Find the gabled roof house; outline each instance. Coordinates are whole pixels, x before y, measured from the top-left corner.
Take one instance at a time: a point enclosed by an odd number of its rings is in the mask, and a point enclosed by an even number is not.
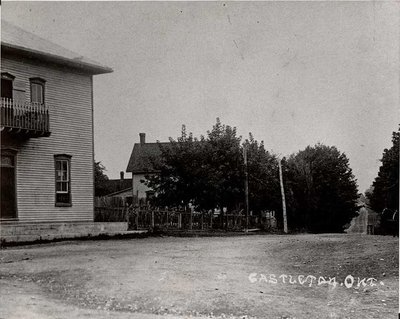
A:
[[[24,227],[35,224],[35,229],[43,229],[47,224],[84,223],[92,223],[94,216],[94,151],[93,128],[93,76],[112,72],[112,69],[89,59],[2,20],[1,37],[1,116],[0,120],[1,140],[1,207],[0,224],[2,241],[6,236],[17,235],[20,228],[20,235],[24,235]]]
[[[132,187],[133,197],[137,200],[146,199],[151,191],[143,182],[146,175],[156,174],[157,170],[154,168],[154,164],[161,155],[160,145],[168,147],[171,144],[168,142],[146,143],[145,137],[145,133],[139,133],[140,142],[134,144],[128,164],[126,171],[132,173]]]

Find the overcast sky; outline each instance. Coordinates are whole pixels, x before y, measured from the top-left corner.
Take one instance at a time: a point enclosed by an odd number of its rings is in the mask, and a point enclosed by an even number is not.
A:
[[[94,87],[95,117],[95,157],[106,166],[109,177],[118,179],[120,171],[125,171],[133,144],[139,141],[139,132],[145,132],[147,142],[167,141],[169,137],[178,137],[183,123],[196,137],[210,129],[218,116],[224,124],[237,127],[239,134],[246,138],[251,131],[257,140],[263,140],[267,149],[277,154],[287,155],[319,142],[336,147],[347,155],[362,192],[368,188],[377,174],[383,149],[391,146],[391,133],[399,127],[399,4],[395,2],[115,2],[2,2],[2,18],[38,35],[113,68],[115,73],[95,76]]]

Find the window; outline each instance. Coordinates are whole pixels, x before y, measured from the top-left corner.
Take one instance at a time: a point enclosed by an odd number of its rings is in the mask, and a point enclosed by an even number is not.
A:
[[[32,78],[30,79],[31,97],[31,102],[43,104],[44,102],[44,96],[45,80],[44,80],[40,78]]]
[[[14,76],[10,74],[5,72],[6,73],[1,73],[1,97],[4,98],[12,99],[13,97],[13,81],[15,77]]]
[[[55,206],[72,206],[71,197],[71,183],[70,179],[71,173],[70,175],[71,165],[71,156],[63,154],[61,155],[55,155]]]

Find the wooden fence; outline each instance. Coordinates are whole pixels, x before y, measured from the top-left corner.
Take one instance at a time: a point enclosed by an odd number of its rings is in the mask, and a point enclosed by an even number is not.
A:
[[[165,230],[209,230],[213,229],[230,230],[239,230],[257,228],[273,231],[277,228],[274,211],[265,211],[256,216],[248,215],[248,222],[243,210],[223,213],[205,212],[195,212],[187,207],[173,208],[155,208],[144,205],[142,206],[128,206],[121,198],[109,197],[97,197],[95,200],[95,216],[94,220],[97,222],[128,222],[129,229],[141,230],[142,229]]]
[[[94,222],[124,222],[128,221],[128,216],[130,208],[124,205],[122,198],[112,197],[95,197],[95,207]]]
[[[129,228],[137,230],[143,229],[164,230],[209,230],[214,229],[237,230],[242,230],[246,228],[246,217],[242,212],[228,213],[222,214],[193,212],[188,209],[162,209],[154,209],[147,207],[117,207],[97,206],[95,209],[95,222],[128,222]],[[248,228],[257,228],[262,227],[263,219],[257,216],[248,216]]]
[[[242,214],[225,214],[201,213],[182,210],[178,211],[170,210],[142,209],[134,209],[128,213],[128,220],[131,229],[147,229],[172,230],[205,230],[216,229],[239,230],[246,228],[246,217]],[[255,228],[259,226],[259,218],[255,216],[249,216],[249,228]]]

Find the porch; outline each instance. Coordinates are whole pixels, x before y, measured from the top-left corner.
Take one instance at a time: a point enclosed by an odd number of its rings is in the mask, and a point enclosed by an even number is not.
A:
[[[1,107],[0,128],[2,136],[7,135],[27,138],[46,137],[50,136],[49,112],[47,106],[43,103],[17,101],[9,98],[1,98]]]

